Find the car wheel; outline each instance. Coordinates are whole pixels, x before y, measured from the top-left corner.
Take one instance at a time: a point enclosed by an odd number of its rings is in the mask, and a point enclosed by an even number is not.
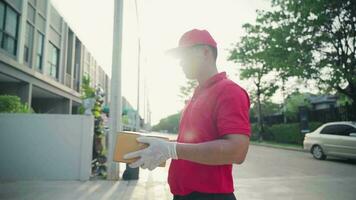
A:
[[[312,151],[311,151],[314,158],[318,159],[319,160],[325,160],[327,156],[325,155],[322,149],[319,145],[315,145],[314,147],[313,145]]]

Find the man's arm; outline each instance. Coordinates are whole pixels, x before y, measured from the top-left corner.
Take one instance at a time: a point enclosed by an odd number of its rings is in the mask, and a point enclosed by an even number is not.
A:
[[[249,144],[249,137],[245,135],[241,134],[229,134],[220,139],[216,140],[202,143],[194,144],[182,143],[178,143],[176,147],[177,151],[177,155],[179,159],[187,160],[203,164],[212,165],[219,165],[236,163],[237,164],[241,164],[245,159],[248,150]]]
[[[141,137],[137,138],[137,142],[145,143],[149,145],[147,148],[137,151],[129,153],[124,156],[125,159],[138,158],[138,160],[129,165],[133,168],[142,166],[142,168],[152,170],[160,164],[170,158],[187,160],[198,163],[209,165],[219,165],[236,163],[237,164],[241,164],[244,160],[248,151],[249,141],[249,137],[241,134],[228,134],[217,140],[201,143],[194,144],[171,142],[162,139],[150,137]]]

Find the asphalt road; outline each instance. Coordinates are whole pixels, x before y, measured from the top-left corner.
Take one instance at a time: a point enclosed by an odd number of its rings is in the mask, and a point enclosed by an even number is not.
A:
[[[356,200],[356,161],[349,161],[336,158],[330,158],[325,161],[315,160],[311,154],[302,152],[278,149],[251,145],[246,160],[242,165],[234,166],[233,171],[237,200],[286,200],[290,199],[317,200]]]
[[[315,160],[310,153],[251,145],[245,162],[241,165],[234,165],[233,170],[235,189],[235,194],[238,200],[348,200],[356,200],[356,161],[349,161],[333,158],[323,161]],[[0,181],[0,199],[14,199],[45,200],[49,199],[54,200],[80,199],[91,200],[97,199],[106,200],[122,199],[139,200],[171,200],[172,198],[167,181],[167,177],[169,160],[166,167],[160,167],[152,171],[144,170],[140,170],[140,177],[138,181],[63,181]],[[120,164],[120,178],[124,170],[124,164]],[[168,136],[174,139],[172,135],[164,134],[160,136]]]

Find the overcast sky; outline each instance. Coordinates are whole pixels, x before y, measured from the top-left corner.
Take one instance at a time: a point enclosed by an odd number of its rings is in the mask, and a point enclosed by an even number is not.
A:
[[[186,80],[183,73],[176,60],[166,56],[164,52],[168,49],[176,47],[180,36],[187,31],[195,28],[208,30],[217,42],[219,54],[217,62],[219,71],[226,71],[230,78],[248,90],[250,86],[246,81],[240,81],[237,74],[239,65],[227,61],[228,52],[244,33],[242,27],[243,23],[254,22],[256,15],[256,9],[269,9],[270,2],[266,0],[176,0],[137,0],[138,5],[139,27],[137,23],[134,0],[124,0],[123,50],[122,57],[122,93],[134,107],[136,107],[137,97],[137,36],[141,37],[142,48],[141,61],[142,73],[140,105],[141,115],[143,115],[144,92],[150,104],[152,124],[156,124],[161,119],[182,109],[183,103],[179,97],[179,87],[184,84]],[[111,75],[112,48],[113,12],[114,0],[52,0],[54,5],[106,72]]]

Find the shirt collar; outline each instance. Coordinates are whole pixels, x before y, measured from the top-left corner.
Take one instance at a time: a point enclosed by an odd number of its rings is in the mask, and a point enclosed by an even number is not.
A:
[[[221,80],[225,79],[227,78],[226,73],[227,72],[220,72],[222,73],[218,73],[214,75],[207,80],[202,84],[197,87],[195,91],[195,93],[198,93],[203,90],[213,85]]]

